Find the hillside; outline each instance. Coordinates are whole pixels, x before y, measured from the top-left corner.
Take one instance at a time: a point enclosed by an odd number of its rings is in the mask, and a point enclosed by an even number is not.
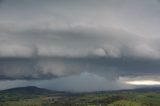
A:
[[[27,86],[29,87],[21,87],[4,90],[0,91],[0,106],[160,106],[160,100],[159,102],[160,96],[160,88],[158,87],[148,87],[140,88],[129,90],[108,91],[91,92],[85,93],[72,93],[55,91],[47,90],[49,89],[40,88],[32,86]]]
[[[0,102],[7,101],[12,101],[27,99],[31,99],[38,98],[44,96],[42,97],[53,96],[61,96],[68,95],[70,94],[66,92],[54,91],[46,89],[33,86],[29,86],[25,87],[20,87],[8,89],[0,91]]]
[[[52,91],[47,89],[35,87],[36,86],[28,86],[26,87],[20,87],[8,89],[0,91],[1,94],[14,94],[12,95],[16,94],[17,96],[17,94],[30,95],[42,95],[55,93]]]

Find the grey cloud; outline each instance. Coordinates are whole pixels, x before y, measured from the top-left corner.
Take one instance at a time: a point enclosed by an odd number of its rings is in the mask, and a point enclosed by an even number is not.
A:
[[[8,80],[24,79],[28,80],[39,79],[49,79],[66,76],[75,74],[79,74],[83,69],[84,67],[83,63],[77,64],[80,63],[72,60],[60,59],[53,58],[51,59],[44,58],[40,59],[34,58],[23,58],[19,57],[21,58],[1,58],[0,61],[0,79],[4,80]]]
[[[81,56],[87,55],[93,51],[93,55],[100,47],[104,49],[106,55],[116,57],[121,57],[121,55],[130,57],[151,58],[159,58],[159,47],[154,45],[158,45],[158,41],[155,42],[155,40],[160,38],[152,38],[149,34],[149,37],[143,36],[143,34],[132,31],[135,28],[130,28],[130,26],[126,26],[131,29],[124,29],[125,23],[118,23],[119,20],[115,19],[115,23],[113,22],[110,23],[110,19],[108,20],[102,19],[103,21],[107,21],[108,23],[104,23],[105,27],[98,19],[91,18],[91,20],[96,22],[88,22],[82,18],[88,18],[85,16],[81,16],[81,19],[77,19],[72,21],[70,21],[76,17],[72,16],[67,16],[67,14],[59,12],[63,15],[59,15],[60,19],[54,18],[58,16],[54,12],[52,16],[48,15],[44,17],[38,18],[39,16],[34,15],[35,17],[28,20],[23,17],[22,20],[9,19],[9,23],[6,18],[6,24],[4,20],[4,22],[1,26],[2,40],[6,40],[7,43],[12,41],[17,43],[17,45],[32,45],[39,49],[38,50],[40,55],[71,55],[69,56],[76,55],[83,55]],[[122,5],[122,4],[126,6],[125,8],[131,8],[127,5],[132,5],[127,1],[121,3],[119,2],[111,2],[107,1],[113,5],[116,3],[116,5]],[[17,5],[26,4],[20,1]],[[144,6],[151,2],[147,1]],[[126,15],[128,13],[122,13],[122,15]],[[121,24],[115,26],[111,24],[117,24]],[[61,4],[65,2],[57,2]],[[44,7],[43,10],[48,11]],[[123,8],[119,11],[124,11]],[[98,12],[102,9],[97,9]],[[29,1],[28,4],[29,5],[31,1]],[[133,4],[137,4],[137,0],[136,2]],[[26,11],[28,9],[22,9]],[[118,17],[121,19],[121,15]],[[111,11],[113,8],[110,7]],[[15,8],[20,8],[19,6]],[[31,14],[33,12],[28,12]],[[123,22],[123,20],[119,22]],[[131,25],[135,25],[131,23]],[[115,16],[110,15],[113,17]],[[44,4],[47,5],[49,4]],[[70,4],[65,4],[68,5]],[[36,7],[31,7],[34,8]],[[131,21],[126,21],[129,22]]]
[[[103,58],[105,57],[99,58],[57,58],[59,57],[51,58],[43,57],[44,58],[32,59],[12,58],[14,59],[8,58],[1,58],[0,64],[1,70],[1,80],[36,80],[36,82],[31,84],[44,87],[46,86],[51,89],[65,90],[64,88],[66,88],[66,90],[83,91],[96,90],[108,90],[112,89],[132,88],[132,86],[128,86],[123,83],[123,81],[130,80],[138,79],[141,80],[141,79],[145,80],[154,79],[158,80],[159,68],[159,66],[160,62],[156,60],[144,60],[125,58],[118,59],[116,58]],[[83,85],[86,87],[79,88],[79,86],[81,86]],[[88,83],[92,84],[88,87],[87,85]],[[98,84],[94,83],[96,82],[100,84]],[[49,79],[46,81],[44,80]],[[55,86],[50,86],[53,85]]]
[[[113,79],[113,80],[118,78],[121,76],[131,76],[150,75],[154,75],[154,73],[159,74],[159,66],[160,62],[159,61],[151,60],[144,60],[124,58],[117,59],[117,58],[66,58],[57,58],[59,57],[52,58],[45,57],[41,58],[35,58],[31,59],[25,58],[1,58],[0,64],[1,73],[0,71],[1,79],[48,79],[73,75],[76,75],[85,72],[93,73],[109,79]]]
[[[107,52],[105,54],[112,57],[130,56],[136,57],[137,56],[141,57],[152,58],[152,57],[154,53],[155,58],[159,58],[159,48],[157,47],[151,47],[154,46],[152,43],[154,41],[153,39],[149,39],[149,40],[137,35],[128,32],[124,30],[117,30],[116,28],[112,28],[106,27],[108,28],[100,27],[96,26],[92,28],[90,24],[74,26],[70,25],[71,26],[65,27],[62,26],[57,29],[53,27],[41,28],[37,25],[28,29],[28,26],[26,29],[26,27],[22,30],[18,31],[4,32],[5,33],[9,35],[10,36],[4,35],[2,35],[2,39],[6,42],[11,42],[13,41],[17,43],[17,45],[30,45],[35,46],[38,50],[40,55],[57,55],[61,54],[59,52],[64,53],[60,55],[67,55],[72,56],[76,55],[85,56],[93,53],[90,52],[96,53],[95,51],[102,47],[105,52]],[[64,22],[63,25],[67,25]],[[154,42],[155,44],[158,42]],[[6,43],[6,45],[10,45],[8,44]]]

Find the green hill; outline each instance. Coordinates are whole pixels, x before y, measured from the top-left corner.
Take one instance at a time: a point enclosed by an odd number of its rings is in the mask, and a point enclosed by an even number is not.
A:
[[[8,89],[0,91],[1,94],[12,94],[12,95],[16,94],[17,96],[17,94],[30,95],[43,95],[55,93],[53,91],[46,89],[36,87],[32,86],[27,86],[29,87],[21,87]]]

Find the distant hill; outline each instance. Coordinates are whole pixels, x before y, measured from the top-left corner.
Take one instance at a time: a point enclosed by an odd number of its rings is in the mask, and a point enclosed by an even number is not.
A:
[[[0,91],[0,94],[16,95],[73,95],[82,94],[86,94],[85,92],[81,93],[74,93],[59,91],[54,91],[46,89],[33,86],[28,86],[26,87],[20,87],[14,88],[3,90]],[[86,92],[89,93],[100,93],[115,92],[160,92],[160,87],[144,87],[142,88],[130,89],[122,90],[108,91],[104,91],[90,92]]]
[[[15,95],[13,94],[18,95],[61,95],[65,94],[63,95],[68,94],[66,92],[54,91],[46,89],[33,86],[28,86],[26,87],[20,87],[8,89],[0,91],[0,94],[6,94]]]
[[[160,92],[160,87],[143,87],[141,88],[137,88],[132,90],[132,91],[143,92]]]
[[[142,92],[146,93],[144,92],[156,92],[160,93],[160,87],[139,87],[141,88],[129,89],[124,89],[118,90],[104,91],[100,91],[90,92],[86,92],[88,94],[92,94],[96,93],[97,94],[110,93],[116,93],[129,92],[140,92],[138,93]],[[85,94],[85,91],[84,93]],[[82,94],[83,94],[83,93],[82,93]]]
[[[124,91],[133,92],[160,92],[160,87],[139,87],[141,88],[129,89],[121,90],[111,91],[114,92],[124,92],[122,91],[126,92]]]

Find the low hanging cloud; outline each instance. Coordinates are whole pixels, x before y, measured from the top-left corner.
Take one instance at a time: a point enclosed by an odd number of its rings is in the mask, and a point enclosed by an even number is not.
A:
[[[1,78],[2,80],[8,79],[12,80],[19,79],[24,79],[28,80],[37,79],[49,79],[67,76],[76,75],[85,72],[93,73],[101,76],[108,79],[112,80],[116,80],[120,77],[130,76],[131,77],[147,75],[152,75],[159,74],[159,65],[160,61],[150,60],[141,60],[125,58],[104,58],[94,57],[82,58],[78,58],[54,57],[43,57],[41,58],[1,58],[0,62],[0,66],[1,74],[0,72]]]
[[[65,27],[61,26],[58,29],[54,27],[50,27],[46,29],[42,29],[37,26],[33,27],[24,27],[23,30],[17,27],[17,31],[9,31],[4,30],[5,36],[2,36],[3,39],[0,46],[1,70],[0,74],[2,80],[9,79],[49,79],[79,74],[88,71],[91,73],[95,73],[110,79],[117,79],[121,76],[151,74],[150,71],[153,67],[154,72],[158,72],[159,59],[160,55],[159,46],[155,46],[159,43],[154,39],[150,39],[135,35],[124,30],[120,30],[115,28],[106,27],[106,30],[97,27],[93,27],[84,25],[72,26],[72,24],[68,27],[65,26],[65,23],[63,23]]]
[[[117,79],[121,76],[151,74],[150,71],[153,67],[154,72],[158,72],[159,58],[159,47],[155,46],[157,42],[153,39],[146,39],[140,36],[132,34],[122,30],[118,30],[115,28],[111,28],[107,27],[106,30],[95,27],[91,27],[80,25],[77,26],[64,28],[62,26],[57,29],[53,27],[41,30],[38,26],[30,28],[26,27],[23,30],[19,29],[14,33],[12,31],[5,32],[8,36],[6,40],[2,40],[0,48],[1,68],[1,79],[49,79],[67,76],[79,74],[87,71],[90,73],[95,73],[107,78],[112,79]],[[10,39],[14,36],[14,40]],[[46,34],[45,36],[42,34]],[[37,36],[41,38],[37,38]]]

